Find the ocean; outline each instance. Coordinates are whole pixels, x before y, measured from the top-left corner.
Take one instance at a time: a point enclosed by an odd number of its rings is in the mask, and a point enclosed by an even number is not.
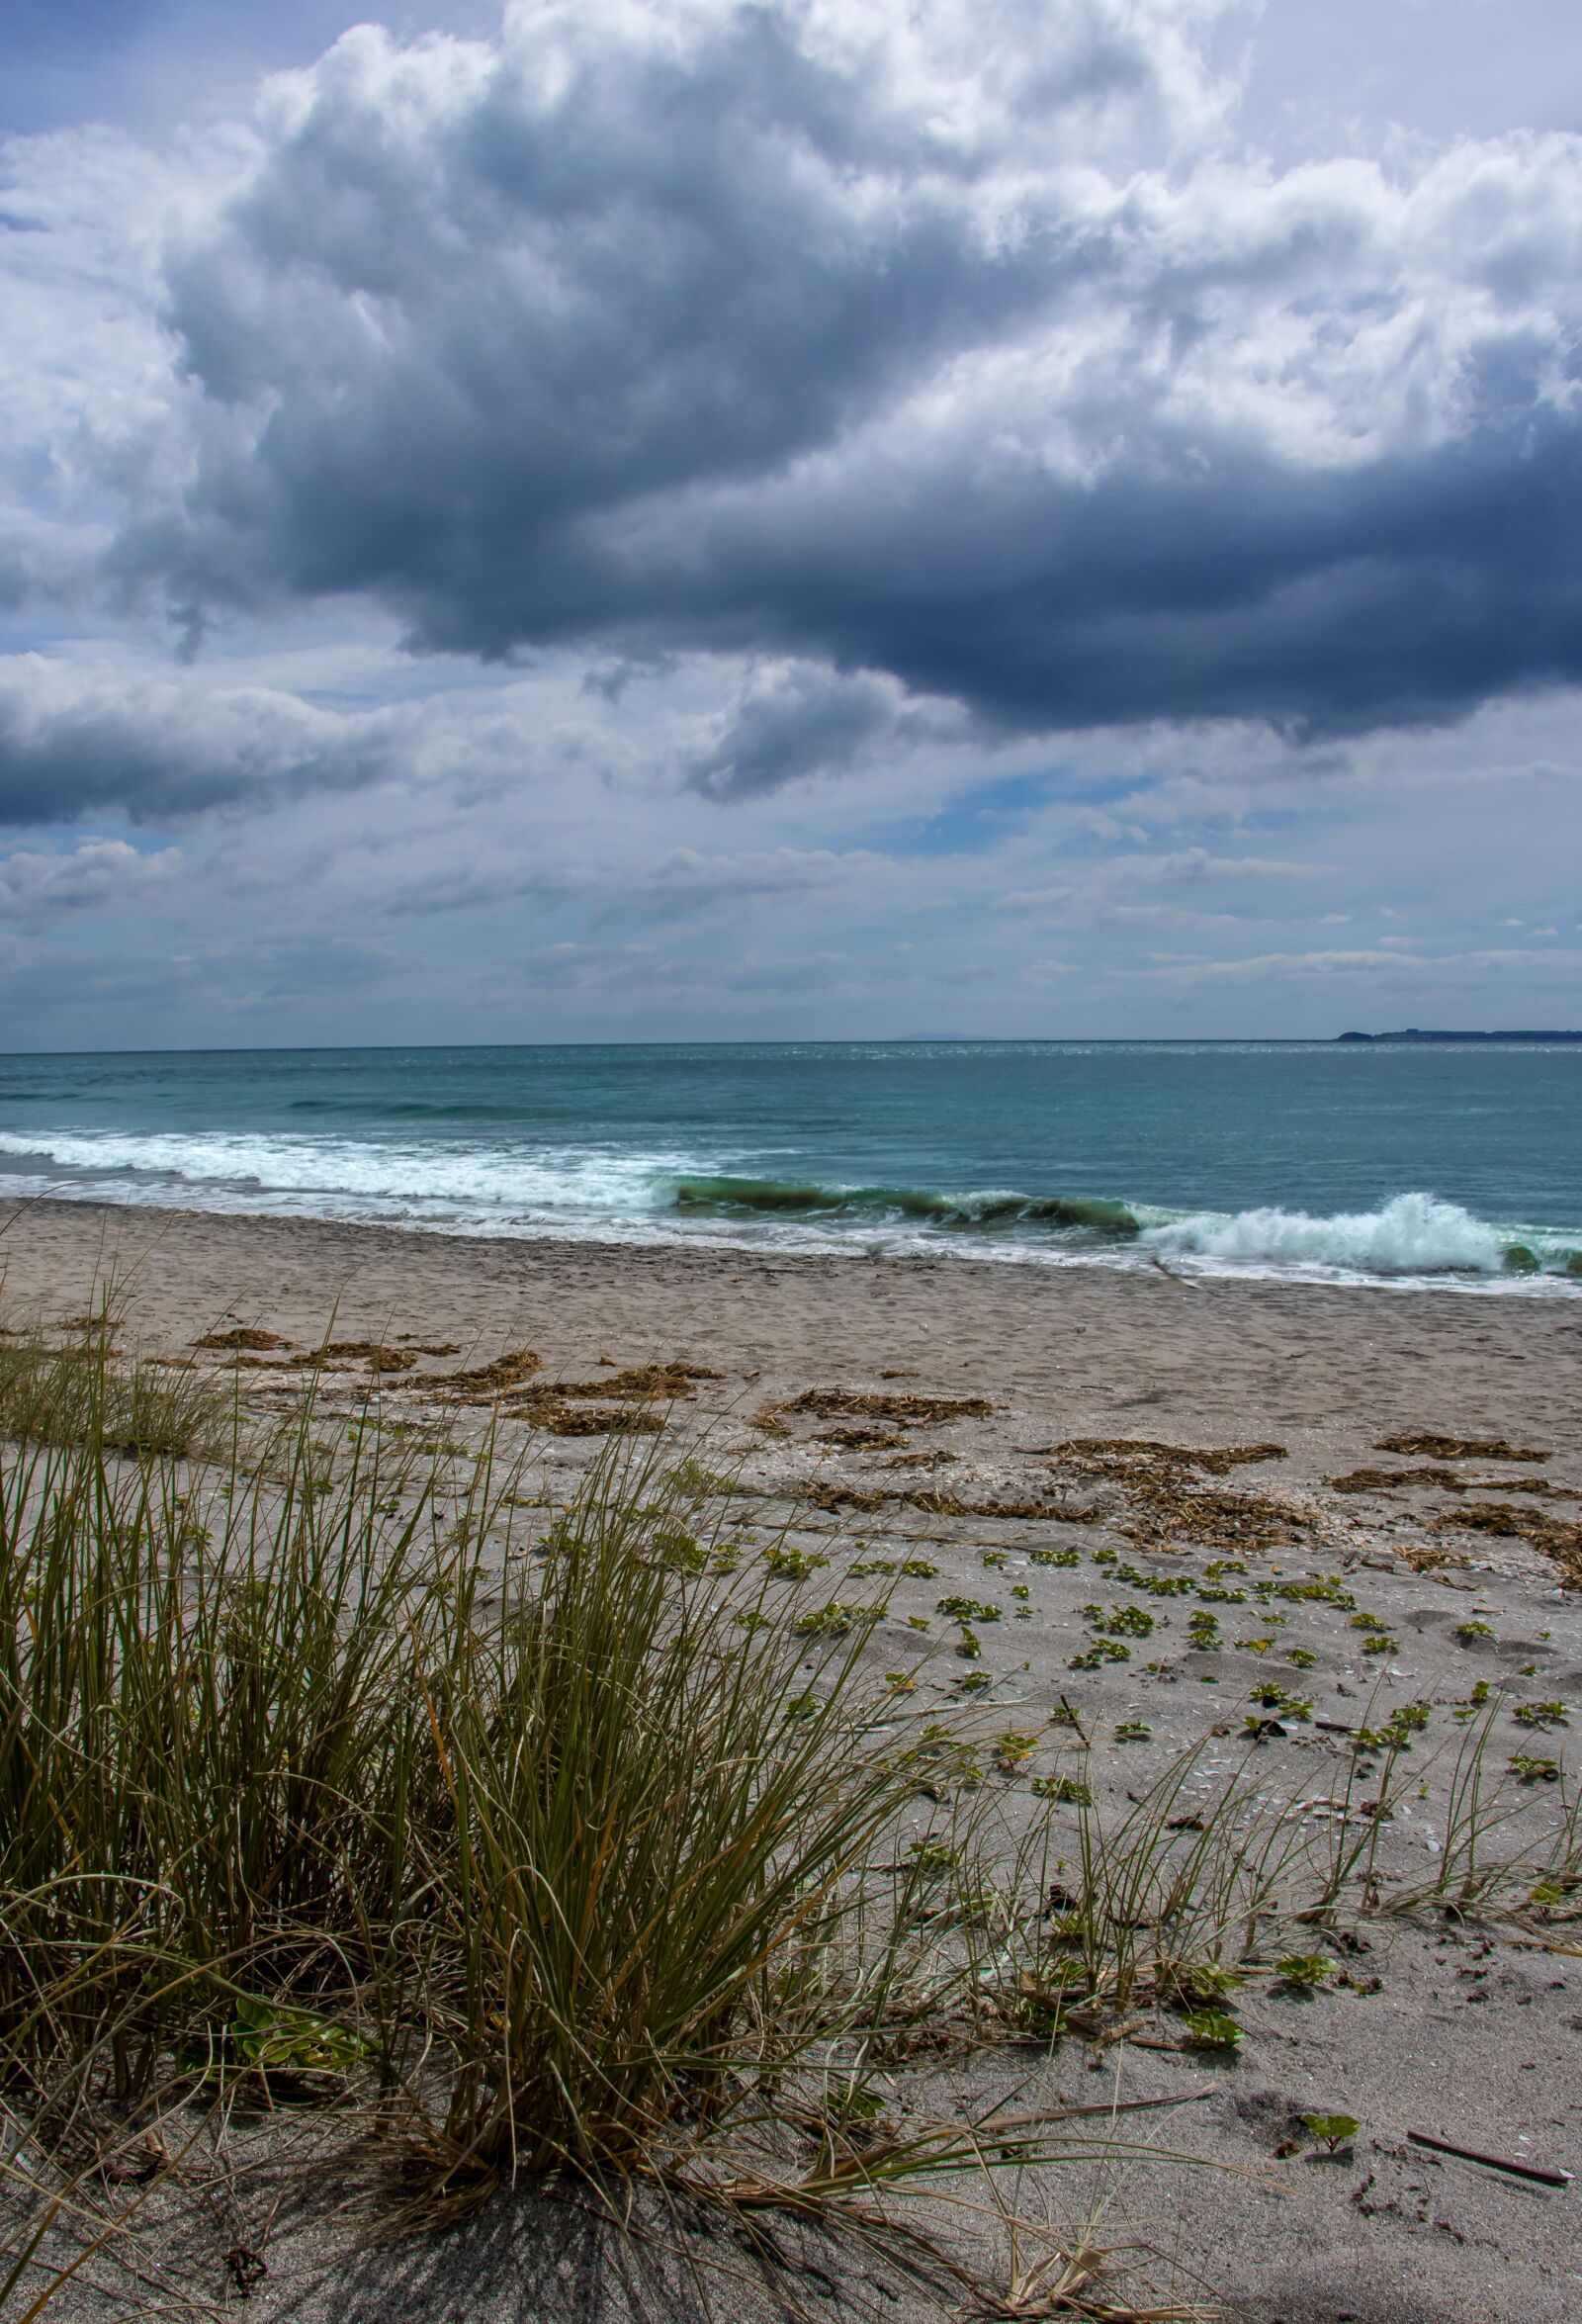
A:
[[[217,1210],[304,1214],[479,1234],[966,1256],[1026,1264],[1169,1268],[1351,1283],[1442,1284],[1513,1296],[1582,1296],[1582,1047],[1491,1044],[1409,1046],[1259,1042],[935,1042],[323,1049],[0,1056],[0,1200],[43,1195]]]

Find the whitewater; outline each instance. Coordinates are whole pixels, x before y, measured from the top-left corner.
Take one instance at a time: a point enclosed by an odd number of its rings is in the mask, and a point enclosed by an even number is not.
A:
[[[1162,1267],[1186,1275],[1250,1275],[1357,1285],[1429,1285],[1525,1297],[1582,1296],[1582,1201],[1577,1053],[1479,1049],[1388,1054],[1299,1043],[829,1043],[572,1049],[278,1051],[98,1057],[0,1058],[0,1199],[59,1198],[209,1210],[307,1215],[483,1235],[858,1252],[873,1258],[962,1257],[1045,1266]]]

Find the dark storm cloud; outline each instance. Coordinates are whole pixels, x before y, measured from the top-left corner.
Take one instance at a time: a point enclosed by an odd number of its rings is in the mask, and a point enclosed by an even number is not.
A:
[[[1398,454],[1347,474],[1295,474],[1229,446],[1167,477],[1118,474],[1083,491],[1013,469],[943,479],[925,510],[902,490],[873,494],[860,514],[829,508],[827,525],[801,519],[766,575],[762,526],[716,536],[717,603],[697,608],[735,634],[746,621],[794,650],[826,649],[965,702],[1013,728],[1081,727],[1156,719],[1260,717],[1303,737],[1450,717],[1522,685],[1582,679],[1582,427],[1552,413],[1420,454]]]
[[[1450,717],[1505,691],[1582,676],[1577,298],[1582,139],[1517,136],[1386,170],[1357,159],[1275,174],[1227,155],[1218,93],[1193,52],[1211,0],[882,7],[869,0],[588,5],[513,11],[500,46],[432,43],[402,51],[365,28],[276,94],[248,183],[168,267],[168,313],[188,387],[172,417],[187,465],[181,490],[142,495],[120,536],[115,571],[190,609],[356,593],[396,611],[417,647],[500,658],[565,643],[620,656],[716,649],[804,665],[747,695],[687,771],[699,787],[736,797],[871,749],[898,715],[885,681],[962,703],[985,728],[1036,731],[1164,718],[1262,717],[1303,736]]]

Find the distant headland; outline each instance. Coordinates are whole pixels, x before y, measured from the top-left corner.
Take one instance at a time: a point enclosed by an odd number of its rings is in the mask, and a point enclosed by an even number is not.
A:
[[[1538,1030],[1525,1029],[1488,1031],[1424,1029],[1412,1028],[1401,1030],[1377,1033],[1368,1033],[1352,1030],[1335,1037],[1342,1042],[1353,1043],[1516,1042],[1548,1043],[1582,1042],[1582,1030]]]

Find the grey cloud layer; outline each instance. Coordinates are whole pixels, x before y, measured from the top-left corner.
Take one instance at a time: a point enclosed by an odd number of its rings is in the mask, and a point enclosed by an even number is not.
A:
[[[899,752],[959,738],[965,723],[946,703],[909,703],[898,683],[867,672],[844,674],[808,663],[776,663],[755,669],[683,760],[683,773],[691,786],[722,801],[775,790],[801,775],[849,771],[883,749]]]
[[[232,808],[269,809],[311,794],[355,791],[375,782],[436,784],[461,802],[572,772],[585,779],[621,768],[635,780],[683,785],[713,800],[734,801],[773,792],[797,776],[859,767],[884,749],[916,762],[920,751],[960,742],[965,723],[950,704],[911,702],[893,679],[839,675],[804,663],[749,666],[716,712],[682,716],[650,702],[641,752],[620,731],[613,711],[546,704],[543,689],[492,687],[368,709],[325,708],[278,687],[208,685],[202,672],[153,676],[124,666],[27,654],[0,658],[0,827],[25,828],[119,814],[154,827]],[[731,673],[709,668],[716,693]]]
[[[1523,686],[1582,678],[1582,429],[1577,361],[1582,245],[1582,138],[1518,134],[1390,165],[1356,157],[1277,174],[1229,142],[1226,94],[1198,61],[1214,0],[929,0],[908,13],[876,0],[586,0],[582,7],[515,9],[498,45],[435,42],[401,49],[366,27],[272,93],[247,182],[168,263],[166,314],[185,377],[153,474],[181,485],[139,491],[113,555],[118,577],[198,609],[354,592],[395,610],[419,646],[496,657],[567,642],[621,654],[717,649],[827,668],[822,687],[770,680],[689,769],[700,787],[736,796],[873,745],[897,713],[886,684],[959,701],[989,730],[1047,730],[1159,718],[1256,716],[1307,734],[1447,717]]]
[[[266,803],[315,791],[353,788],[396,770],[409,750],[411,715],[398,711],[325,713],[290,694],[259,688],[199,692],[162,679],[92,672],[34,654],[0,660],[0,824],[16,827],[72,822],[91,814],[121,813],[139,823],[165,824],[218,808]]]

